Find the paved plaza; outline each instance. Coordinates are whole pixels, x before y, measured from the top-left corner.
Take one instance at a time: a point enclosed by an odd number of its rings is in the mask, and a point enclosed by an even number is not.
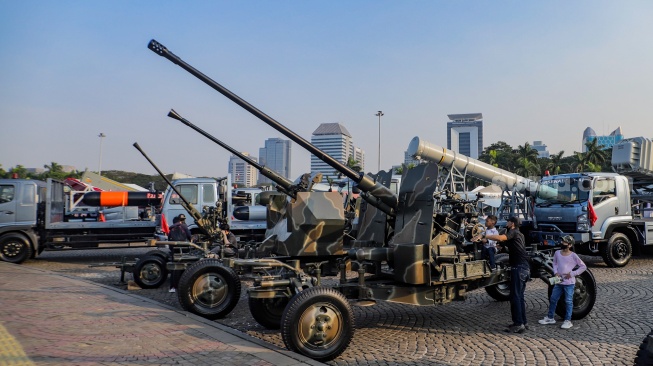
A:
[[[592,312],[586,319],[574,321],[573,329],[563,330],[554,325],[544,326],[536,322],[545,315],[548,304],[545,284],[538,279],[528,283],[526,294],[530,330],[523,334],[509,334],[502,331],[510,319],[509,303],[495,301],[482,290],[470,293],[466,301],[431,307],[421,307],[388,303],[381,303],[371,307],[353,307],[356,321],[356,333],[348,349],[338,358],[328,363],[334,365],[487,365],[492,364],[541,365],[632,365],[641,342],[653,327],[653,256],[638,256],[624,268],[607,268],[599,257],[583,257],[598,282],[597,302]],[[126,255],[129,259],[142,255],[147,249],[47,252],[41,259],[25,262],[24,267],[43,269],[72,278],[78,278],[119,289],[127,288],[117,284],[120,271],[112,267],[88,267],[92,263],[115,261]],[[241,302],[229,316],[215,323],[244,333],[280,348],[284,347],[279,332],[265,330],[251,318],[244,290]],[[180,309],[176,296],[167,292],[167,283],[163,288],[146,290],[128,290],[128,294],[149,299]],[[136,315],[124,312],[125,324],[134,325],[149,319],[148,308],[143,308]],[[206,347],[202,334],[189,335],[189,331],[161,335],[176,339],[180,334]],[[117,334],[106,334],[107,345],[119,342]],[[140,347],[153,347],[159,352],[165,352],[158,342],[150,342]],[[68,286],[61,296],[75,292]],[[213,352],[210,346],[198,352]],[[57,302],[58,293],[53,293],[53,302]],[[80,330],[76,324],[70,324],[71,329]],[[30,348],[26,346],[25,351],[31,358]],[[134,332],[143,332],[136,325]]]

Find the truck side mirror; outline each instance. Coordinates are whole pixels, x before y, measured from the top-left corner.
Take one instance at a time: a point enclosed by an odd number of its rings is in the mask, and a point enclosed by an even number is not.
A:
[[[591,181],[586,179],[582,181],[582,187],[587,190],[591,189]]]

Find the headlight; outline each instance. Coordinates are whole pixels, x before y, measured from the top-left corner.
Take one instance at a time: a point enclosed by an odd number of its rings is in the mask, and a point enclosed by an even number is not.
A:
[[[577,231],[589,231],[589,224],[587,223],[578,223],[577,226]]]
[[[577,223],[588,223],[588,218],[587,214],[582,214],[577,217]]]

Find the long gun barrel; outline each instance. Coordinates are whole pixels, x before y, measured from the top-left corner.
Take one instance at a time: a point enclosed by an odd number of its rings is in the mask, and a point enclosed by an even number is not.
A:
[[[465,171],[469,175],[476,178],[499,185],[502,189],[511,190],[514,188],[521,193],[527,190],[534,191],[537,186],[537,182],[472,158],[460,154],[456,152],[420,139],[419,137],[414,137],[411,141],[408,148],[407,153],[415,158],[426,160],[447,168],[454,167],[460,171]]]
[[[147,155],[141,148],[138,143],[135,142],[133,145],[145,158],[154,168],[159,174],[166,182],[171,189],[179,196],[182,202],[182,206],[194,219],[196,223],[202,232],[209,237],[213,238],[220,233],[219,228],[212,227],[212,225],[203,218],[199,212],[195,209],[193,205],[188,202],[178,190],[174,187],[170,181],[161,171],[156,165]]]
[[[357,183],[358,188],[362,191],[374,197],[367,197],[366,200],[380,209],[389,214],[393,214],[398,204],[397,196],[390,190],[370,177],[362,173],[357,172],[336,160],[298,135],[293,132],[280,123],[256,108],[244,100],[210,78],[188,64],[171,52],[164,46],[155,40],[151,40],[147,46],[150,50],[176,64],[237,104],[290,139],[310,152],[318,158]]]
[[[272,180],[280,187],[282,192],[290,195],[295,199],[295,192],[293,192],[293,182],[282,176],[276,172],[260,164],[226,144],[200,128],[181,116],[176,111],[172,110],[168,113],[168,117],[181,121],[182,123],[196,131],[222,147],[243,160],[255,168],[264,176]]]

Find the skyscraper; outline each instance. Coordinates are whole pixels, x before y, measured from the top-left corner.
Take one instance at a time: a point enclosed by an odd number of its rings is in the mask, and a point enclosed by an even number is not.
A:
[[[273,170],[286,178],[291,179],[291,143],[289,140],[285,140],[278,138],[270,138],[265,141],[265,147],[259,149],[259,163]],[[273,182],[270,179],[260,174],[258,181],[259,184],[270,184]]]
[[[361,171],[364,171],[365,167],[365,151],[358,147],[353,146],[353,151],[352,155],[353,157],[358,163],[361,169]]]
[[[322,123],[313,133],[311,139],[311,143],[341,163],[346,164],[349,156],[354,152],[352,137],[348,130],[344,126],[339,123]],[[338,172],[330,166],[311,154],[311,173],[321,172],[323,175],[323,182],[326,182],[327,177],[334,179],[338,177]]]
[[[229,167],[228,171],[232,177],[232,183],[238,184],[241,187],[251,187],[255,185],[257,180],[258,171],[252,166],[246,163],[245,161],[234,155],[230,157],[229,163]],[[243,152],[242,154],[249,157],[256,162],[256,157],[250,156],[248,152]]]
[[[541,158],[548,158],[550,157],[550,153],[547,149],[547,145],[543,144],[542,141],[534,141],[532,147],[534,149],[538,152],[538,157]]]
[[[483,150],[483,118],[482,113],[471,113],[469,114],[452,114],[448,115],[449,120],[447,123],[447,148],[455,151],[463,155],[477,159]]]
[[[620,126],[608,135],[598,136],[595,132],[591,127],[588,127],[584,130],[582,144],[582,153],[587,151],[586,143],[590,142],[596,138],[598,146],[603,146],[603,149],[607,149],[612,148],[615,144],[624,139],[624,136]]]

